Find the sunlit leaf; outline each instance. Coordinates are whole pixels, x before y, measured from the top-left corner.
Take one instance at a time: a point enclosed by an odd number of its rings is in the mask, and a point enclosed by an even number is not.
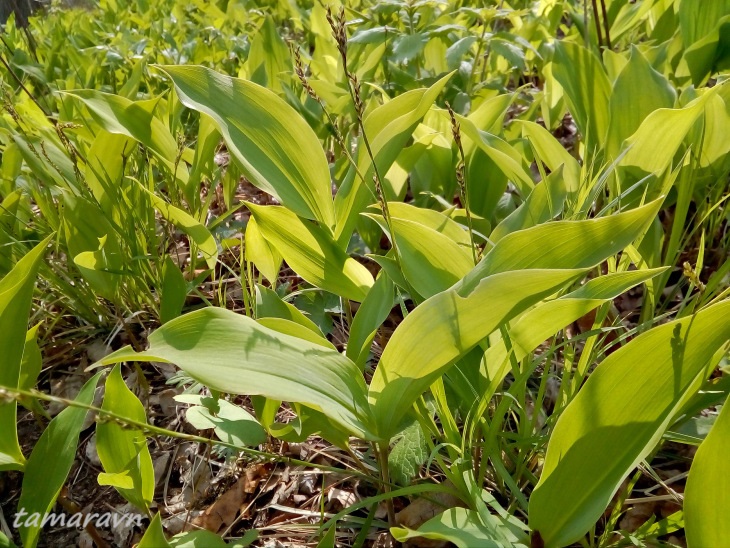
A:
[[[40,243],[24,256],[16,265],[0,282],[0,342],[5,353],[2,367],[0,367],[0,386],[10,389],[18,387],[21,380],[21,366],[25,344],[28,317],[31,305],[31,300],[38,270],[50,239],[50,237]],[[13,400],[5,403],[0,403],[0,428],[4,433],[0,438],[0,470],[19,470],[23,468],[25,459],[18,442],[17,431],[17,403]]]
[[[367,269],[339,248],[328,232],[311,222],[304,220],[282,206],[258,206],[247,204],[262,235],[279,252],[290,267],[306,281],[322,289],[355,301],[362,301],[373,283],[373,278]]]
[[[208,115],[215,121],[228,146],[228,150],[240,165],[247,178],[255,185],[275,197],[284,205],[304,218],[320,220],[326,228],[334,227],[334,213],[328,164],[318,139],[310,127],[286,102],[271,91],[251,82],[226,76],[201,66],[161,66],[162,70],[170,76],[183,104]]]
[[[151,458],[144,433],[137,430],[125,429],[113,422],[102,422],[97,425],[96,436],[96,445],[99,458],[106,474],[125,474],[133,485],[117,488],[121,495],[141,510],[146,511],[152,501],[155,485],[155,480]],[[122,378],[120,366],[116,366],[107,378],[105,385],[105,393],[102,408],[119,416],[143,423],[147,422],[145,410],[141,402],[129,389]]]
[[[724,301],[691,316],[656,327],[644,333],[606,358],[596,369],[559,418],[551,437],[541,477],[530,499],[529,514],[531,528],[539,533],[547,546],[563,546],[578,541],[601,516],[624,479],[639,462],[650,453],[682,405],[697,390],[708,374],[708,367],[719,349],[730,340],[730,323],[723,320],[730,314],[730,301]]]
[[[271,330],[244,316],[219,308],[206,308],[182,316],[167,323],[149,336],[149,350],[137,353],[126,347],[103,359],[100,364],[109,364],[125,361],[159,361],[173,363],[192,377],[209,387],[220,392],[245,395],[263,395],[271,399],[301,403],[321,411],[347,431],[364,438],[373,438],[366,398],[364,380],[358,368],[345,356],[316,344]]]

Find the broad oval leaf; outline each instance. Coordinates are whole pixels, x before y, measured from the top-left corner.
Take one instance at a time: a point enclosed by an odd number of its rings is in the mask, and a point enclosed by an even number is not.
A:
[[[619,165],[627,168],[631,168],[642,173],[652,173],[659,174],[668,168],[678,150],[696,121],[704,111],[705,104],[716,92],[719,86],[706,92],[682,109],[658,109],[648,115],[635,132],[625,141],[624,145],[628,150],[621,160]]]
[[[593,151],[603,140],[607,132],[609,124],[609,100],[611,84],[599,58],[590,50],[578,44],[560,40],[556,45],[552,71],[555,78],[563,88],[569,108],[582,135],[589,151]]]
[[[730,401],[726,401],[710,432],[702,443],[693,459],[685,490],[683,506],[688,547],[695,548],[721,546],[730,538],[730,520],[726,519],[730,512],[730,475],[728,475],[726,458],[730,451]]]
[[[368,137],[379,173],[384,177],[399,155],[421,120],[427,113],[453,73],[443,77],[429,88],[409,91],[391,100],[372,111],[364,121],[364,131]],[[365,180],[361,180],[351,169],[349,177],[342,185],[336,195],[335,204],[337,215],[337,226],[335,235],[339,245],[344,248],[349,241],[359,213],[370,203],[374,202],[375,191],[372,179],[374,171],[373,164],[364,144],[361,142],[358,151],[357,165]]]
[[[276,285],[279,271],[281,267],[282,259],[281,254],[268,243],[261,233],[257,225],[254,217],[251,217],[246,225],[245,236],[245,252],[246,260],[254,264],[258,270],[269,282],[272,286]]]
[[[174,398],[177,402],[194,404],[186,410],[185,418],[192,426],[199,430],[206,430],[213,429],[220,440],[241,447],[247,447],[256,446],[266,441],[266,432],[257,420],[245,409],[226,400],[203,396],[196,394],[182,394]]]
[[[320,345],[272,330],[245,316],[221,308],[206,308],[179,317],[165,324],[149,337],[149,350],[138,353],[126,347],[104,358],[99,364],[105,365],[125,361],[159,361],[173,363],[193,378],[213,389],[226,393],[246,395],[261,395],[272,399],[300,403],[323,413],[347,432],[365,439],[374,439],[363,376],[355,364],[343,355]]]
[[[421,295],[427,298],[450,287],[470,271],[474,265],[474,260],[470,254],[447,236],[417,222],[391,216],[391,226],[395,232],[395,239],[404,275],[409,284]],[[392,241],[394,240],[382,215],[365,214],[377,222]]]
[[[619,75],[615,82],[609,104],[611,114],[606,141],[606,151],[610,160],[617,159],[622,142],[637,130],[645,118],[654,111],[661,108],[673,108],[676,100],[676,92],[667,80],[665,76],[654,70],[637,47],[632,46],[629,61]]]
[[[694,315],[662,325],[644,333],[608,357],[596,368],[580,391],[558,419],[550,441],[541,478],[530,499],[529,507],[530,527],[540,534],[546,546],[564,546],[579,540],[601,516],[628,473],[650,453],[688,397],[693,395],[705,379],[708,366],[717,352],[730,338],[730,301],[723,301]]]
[[[320,288],[345,298],[361,302],[374,282],[371,274],[366,268],[339,248],[329,233],[313,223],[301,219],[295,214],[282,206],[257,206],[247,203],[261,233],[267,241],[273,245],[292,269],[306,281]]]
[[[401,202],[389,202],[388,206],[391,217],[413,221],[432,229],[446,236],[455,242],[461,247],[470,253],[471,251],[471,245],[468,232],[455,221],[444,213],[430,209],[424,208]]]
[[[416,530],[400,527],[391,527],[391,532],[396,540],[400,542],[406,542],[410,539],[419,537],[439,541],[447,541],[460,548],[472,548],[478,546],[482,548],[527,548],[526,540],[523,535],[517,535],[512,525],[498,515],[482,514],[477,511],[458,507],[446,510],[427,521]],[[485,517],[489,522],[484,522]]]
[[[251,82],[226,76],[202,66],[159,66],[171,78],[182,103],[189,108],[205,113],[215,121],[231,153],[240,165],[247,178],[256,186],[272,195],[288,208],[305,218],[318,220],[330,229],[334,227],[334,214],[329,167],[323,150],[315,133],[293,108],[272,91]]]
[[[189,178],[188,173],[182,162],[176,162],[178,147],[176,140],[162,121],[153,114],[148,101],[136,102],[121,96],[110,94],[95,90],[86,89],[62,92],[80,100],[88,109],[95,122],[110,133],[122,135],[132,138],[144,145],[154,152],[168,168],[185,186]]]
[[[293,305],[281,299],[276,292],[261,285],[257,284],[255,287],[255,315],[259,320],[263,318],[279,318],[291,321],[299,324],[311,331],[320,338],[324,338],[324,335],[318,326],[303,313]]]
[[[147,510],[154,496],[155,480],[152,462],[145,435],[139,430],[126,429],[114,422],[100,422],[96,430],[96,445],[99,458],[106,474],[126,474],[132,484],[126,488],[116,488],[123,497],[143,511]],[[102,408],[119,416],[128,418],[137,422],[146,423],[147,419],[144,406],[129,389],[122,378],[120,366],[115,366],[106,381],[104,398]]]
[[[18,388],[21,378],[21,366],[24,351],[27,325],[37,273],[50,238],[50,236],[28,252],[0,282],[0,342],[4,350],[3,365],[0,369],[0,386],[9,389]],[[26,462],[18,442],[17,431],[17,406],[15,401],[0,405],[0,429],[4,433],[0,438],[0,470],[21,470]]]
[[[592,267],[626,247],[644,231],[656,214],[661,204],[661,199],[640,208],[609,217],[584,221],[565,221],[550,223],[513,233],[503,238],[470,273],[448,290],[433,296],[418,307],[398,326],[384,352],[371,384],[369,395],[381,435],[397,427],[398,419],[424,390],[457,359],[462,356],[498,327],[574,279],[586,268]],[[429,345],[422,345],[423,333],[428,333]]]
[[[471,291],[451,288],[428,299],[407,316],[394,332],[382,355],[370,386],[369,397],[381,437],[389,437],[398,430],[399,422],[415,400],[442,374],[457,360],[501,325],[570,282],[574,281],[586,270],[542,270],[536,269],[496,274],[485,278]],[[424,337],[428,337],[428,344],[424,344]]]
[[[486,275],[524,268],[579,268],[595,266],[608,257],[624,249],[645,231],[656,216],[664,199],[658,199],[641,207],[610,216],[580,221],[559,221],[547,223],[506,235],[458,285],[465,286],[477,283]]]

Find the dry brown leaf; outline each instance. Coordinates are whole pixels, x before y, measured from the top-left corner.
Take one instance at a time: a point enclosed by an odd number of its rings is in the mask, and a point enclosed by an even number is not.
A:
[[[267,477],[269,473],[266,465],[259,464],[257,465],[253,465],[246,469],[244,478],[244,486],[243,488],[245,493],[251,494],[255,492],[261,479]]]
[[[224,493],[198,517],[192,521],[192,525],[206,529],[214,533],[218,533],[221,529],[227,527],[232,524],[244,505],[247,496],[245,490],[247,479],[245,476],[240,479]]]

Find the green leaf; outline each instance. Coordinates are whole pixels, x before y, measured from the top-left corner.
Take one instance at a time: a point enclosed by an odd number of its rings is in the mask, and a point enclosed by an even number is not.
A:
[[[534,189],[522,204],[495,227],[490,236],[490,240],[495,243],[510,233],[544,223],[554,218],[562,212],[567,196],[565,181],[563,177],[564,164],[554,171],[540,184],[536,185]]]
[[[259,318],[256,320],[259,324],[275,331],[308,341],[319,345],[329,349],[336,350],[336,347],[329,341],[321,335],[315,332],[308,326],[304,326],[299,323],[283,318],[271,317],[266,318]]]
[[[534,183],[527,169],[524,158],[508,143],[495,135],[477,129],[473,122],[467,118],[458,116],[462,134],[477,146],[473,158],[477,158],[479,153],[485,154],[500,172],[517,186],[525,196],[533,189]],[[471,183],[473,178],[469,178]]]
[[[56,416],[46,428],[34,448],[25,467],[20,498],[18,504],[18,509],[27,512],[28,516],[19,531],[24,547],[33,548],[37,545],[42,524],[42,519],[52,508],[68,476],[76,456],[78,440],[87,412],[85,408],[69,406]],[[101,371],[85,383],[74,401],[86,406],[91,405]],[[35,513],[41,517],[37,520],[32,520]]]
[[[362,438],[373,439],[364,381],[359,369],[345,356],[316,344],[271,330],[251,319],[220,308],[206,308],[179,317],[162,326],[149,337],[149,350],[137,353],[126,347],[104,358],[100,363],[104,365],[124,361],[161,361],[175,364],[193,378],[211,388],[226,393],[246,395],[262,395],[275,400],[298,402],[322,412],[347,431]]]
[[[394,304],[394,286],[389,276],[384,272],[379,275],[370,291],[360,306],[350,326],[350,334],[347,342],[346,355],[355,363],[362,368],[368,358],[371,344],[377,330],[387,318]]]
[[[114,487],[119,491],[130,491],[134,489],[134,479],[129,475],[129,471],[126,470],[118,473],[99,473],[97,477],[97,483],[101,486],[110,486]]]
[[[730,510],[730,477],[727,473],[725,458],[730,452],[730,402],[726,400],[710,432],[700,446],[693,459],[684,494],[684,506],[685,529],[689,547],[722,546],[730,537],[730,524],[726,518]]]
[[[578,541],[602,515],[627,474],[651,452],[681,407],[697,390],[708,374],[708,368],[717,352],[730,338],[730,301],[724,301],[705,309],[694,315],[656,327],[644,333],[606,358],[594,371],[578,394],[559,417],[550,441],[541,478],[529,501],[530,527],[539,533],[547,546],[563,546]]]
[[[26,336],[18,383],[18,387],[25,390],[30,390],[35,388],[40,373],[42,369],[42,357],[40,349],[38,345],[37,336],[38,329],[41,325],[40,323],[28,330]],[[28,396],[21,396],[17,401],[26,408],[39,416],[44,416],[50,419],[46,411],[36,398]]]
[[[127,500],[142,510],[147,510],[153,498],[155,483],[152,461],[144,433],[134,429],[126,429],[113,421],[98,423],[96,431],[96,446],[98,455],[104,470],[110,474],[122,474],[130,478],[124,482],[132,481],[132,487],[117,487],[118,492]],[[102,409],[119,416],[143,423],[147,422],[145,410],[142,404],[126,385],[121,375],[121,368],[118,364],[107,377]]]
[[[126,160],[137,145],[134,140],[121,133],[115,134],[100,128],[96,131],[96,136],[86,156],[88,162],[84,171],[86,182],[94,197],[107,217],[119,221],[120,208],[118,187],[122,182]]]
[[[673,108],[676,100],[676,91],[662,74],[654,70],[637,47],[632,46],[629,60],[619,75],[614,84],[609,104],[610,120],[605,146],[607,155],[611,161],[618,157],[622,142],[636,131],[647,116],[661,108]]]
[[[160,321],[164,323],[179,316],[185,303],[188,290],[187,283],[180,269],[175,263],[169,255],[165,257],[162,269],[162,284],[160,298]]]
[[[150,199],[153,205],[158,211],[163,218],[172,223],[180,230],[185,233],[203,254],[203,256],[209,268],[213,269],[217,263],[218,253],[217,243],[212,235],[206,227],[189,214],[182,210],[170,204],[145,188],[140,183],[139,186]]]
[[[441,513],[420,526],[418,530],[398,527],[392,527],[390,530],[395,539],[400,542],[405,542],[410,539],[418,537],[440,541],[446,541],[454,544],[459,548],[472,548],[478,546],[482,548],[504,548],[508,546],[521,547],[525,546],[503,521],[498,515],[487,515],[489,523],[485,525],[479,512],[463,508],[451,508]]]
[[[390,470],[392,479],[397,485],[407,486],[418,473],[421,467],[426,461],[429,455],[429,451],[425,436],[419,423],[416,421],[405,429],[396,437],[395,445],[390,449],[388,457],[388,466]]]
[[[327,531],[317,545],[317,548],[336,548],[336,538],[337,528],[333,524]]]
[[[268,15],[259,29],[252,38],[247,64],[251,79],[258,84],[278,93],[282,92],[282,85],[279,78],[280,74],[291,70],[291,64],[289,50],[281,35],[274,18]]]
[[[391,225],[395,233],[395,239],[400,256],[404,276],[409,283],[420,295],[427,298],[450,287],[470,271],[475,261],[469,253],[448,237],[420,223],[391,216]],[[393,242],[393,237],[389,234],[387,225],[381,215],[365,214],[376,221]]]
[[[560,41],[556,44],[552,70],[555,78],[563,88],[569,109],[586,143],[587,148],[591,152],[601,144],[608,129],[610,117],[609,112],[609,101],[611,85],[601,62],[593,52],[580,45],[564,41]]]
[[[588,281],[578,289],[559,298],[539,304],[517,319],[508,329],[510,345],[516,361],[520,361],[542,343],[559,331],[585,315],[605,302],[609,302],[632,287],[664,272],[666,267],[650,270],[640,270],[608,274]],[[487,369],[490,391],[496,391],[511,367],[504,338],[491,344],[484,357]]]
[[[548,223],[515,232],[503,237],[475,268],[459,283],[464,288],[477,283],[486,275],[494,273],[525,268],[584,268],[597,265],[605,258],[621,251],[646,231],[662,205],[662,199],[658,199],[650,203],[635,209],[605,217],[581,221],[560,221]]]
[[[408,34],[400,36],[394,43],[393,50],[392,61],[398,63],[405,63],[417,57],[423,50],[428,40],[428,36],[416,33],[417,34]]]
[[[268,243],[261,233],[254,217],[250,217],[247,224],[245,234],[245,252],[246,260],[254,264],[258,270],[272,285],[276,284],[282,261],[282,257],[280,253]]]
[[[371,274],[365,267],[347,255],[325,230],[311,222],[303,220],[286,208],[279,206],[259,206],[246,203],[256,221],[258,227],[265,239],[275,247],[290,267],[305,280],[315,286],[345,298],[361,302],[374,282]]]
[[[42,355],[37,340],[38,327],[42,324],[38,324],[27,331],[25,341],[18,381],[18,387],[25,390],[29,390],[35,387],[37,380],[42,368]]]
[[[651,173],[660,174],[670,167],[672,160],[679,149],[688,133],[696,121],[703,112],[706,102],[716,91],[717,87],[706,92],[682,109],[660,109],[653,112],[644,120],[634,134],[625,141],[624,147],[629,147],[627,152],[618,165],[639,170],[644,173]]]
[[[21,385],[21,367],[27,332],[27,325],[37,273],[47,246],[50,241],[50,236],[28,252],[0,282],[0,345],[4,350],[3,364],[0,368],[0,386],[11,390]],[[0,405],[0,430],[3,434],[0,438],[0,471],[9,470],[21,470],[25,463],[25,458],[20,448],[17,435],[17,402],[14,400]]]
[[[19,190],[15,190],[4,196],[0,205],[0,274],[5,275],[12,269],[14,263],[13,256],[13,244],[14,235],[17,234],[18,220],[18,210],[23,200],[23,193]],[[3,156],[7,155],[10,146],[6,146]],[[10,180],[14,180],[16,176],[14,174]],[[0,171],[0,181],[2,181],[2,174]],[[12,148],[17,148],[13,143]]]
[[[452,74],[448,74],[428,88],[409,91],[389,101],[373,110],[364,121],[364,130],[369,140],[379,173],[384,177],[403,149],[416,128],[445,86]],[[335,196],[335,206],[337,221],[335,236],[340,247],[346,247],[349,241],[359,213],[369,204],[375,201],[375,188],[372,180],[374,171],[372,162],[361,139],[358,148],[357,164],[364,181],[351,170]]]
[[[160,514],[156,513],[152,519],[144,535],[137,546],[137,548],[171,548],[170,544],[166,539],[163,529]]]
[[[501,325],[583,274],[583,269],[571,270],[529,270],[508,272],[485,277],[474,287],[466,290],[455,287],[433,296],[421,304],[397,327],[383,353],[370,386],[369,396],[380,435],[390,437],[398,430],[400,420],[419,396],[458,359],[465,354]],[[424,337],[428,337],[428,344],[424,344]]]
[[[97,287],[101,295],[111,299],[116,299],[122,279],[121,273],[119,246],[114,244],[113,233],[111,241],[106,234],[98,239],[98,248],[80,253],[73,257],[73,262],[93,287]]]
[[[216,149],[220,143],[221,137],[215,125],[215,122],[207,115],[201,113],[198,130],[197,142],[191,168],[192,169],[186,190],[186,197],[190,205],[198,204],[200,200],[199,190],[202,179],[205,175],[212,180],[217,167],[215,163],[215,153]]]
[[[171,78],[182,103],[189,108],[205,113],[215,121],[226,142],[228,149],[252,184],[269,193],[284,205],[302,217],[317,220],[330,230],[334,225],[334,213],[329,168],[324,152],[314,131],[286,102],[271,91],[251,82],[222,75],[202,66],[159,66]]]
[[[173,398],[179,402],[196,404],[186,410],[186,420],[198,430],[214,429],[217,437],[222,441],[242,447],[248,447],[260,445],[266,441],[266,433],[263,428],[255,418],[243,408],[235,405],[225,400],[189,394],[183,394]]]
[[[369,398],[373,406],[380,435],[393,434],[399,420],[419,395],[457,360],[498,327],[578,277],[584,269],[592,267],[626,247],[646,229],[662,204],[660,199],[645,206],[605,218],[583,221],[564,221],[549,223],[513,233],[503,238],[472,271],[450,289],[432,297],[417,307],[396,329],[382,356],[370,387]],[[423,345],[423,333],[428,333],[429,345]]]
[[[510,70],[525,71],[525,52],[514,43],[500,38],[494,38],[490,41],[490,45],[494,52],[506,59],[510,65]]]
[[[558,221],[544,224],[509,234],[500,240],[484,258],[458,285],[463,288],[478,284],[485,275],[523,268],[585,268],[597,265],[608,257],[622,250],[646,231],[653,219],[659,212],[662,202],[661,198],[638,208],[606,217],[581,221]]]
[[[563,173],[566,189],[571,193],[577,192],[580,187],[581,177],[581,169],[580,165],[552,134],[543,127],[533,122],[521,120],[512,121],[522,128],[522,133],[530,142],[535,149],[540,160],[553,172],[558,170],[561,165],[563,166]]]
[[[324,338],[324,335],[318,326],[293,305],[287,302],[282,300],[276,292],[261,285],[256,284],[256,316],[258,319],[265,318],[281,318],[299,324],[308,329],[318,336]]]
[[[714,65],[720,40],[727,32],[730,10],[730,0],[715,0],[711,2],[698,3],[688,2],[680,3],[678,13],[680,32],[684,49],[684,60],[694,85],[698,86],[710,76]]]
[[[175,171],[175,161],[178,155],[178,146],[176,140],[161,120],[153,115],[148,102],[135,102],[124,97],[101,92],[96,90],[87,89],[61,92],[79,100],[86,105],[94,121],[108,132],[127,136],[143,144],[155,153],[169,169],[171,173]],[[183,163],[178,163],[176,176],[186,183],[188,179],[188,175]]]
[[[17,545],[3,533],[1,531],[0,533],[0,548],[17,548]]]
[[[117,234],[112,225],[98,205],[86,198],[74,196],[66,193],[63,198],[63,230],[69,253],[78,269],[94,291],[107,299],[114,300],[118,292],[124,269],[124,262]]]
[[[432,209],[428,209],[401,202],[389,202],[388,206],[391,216],[395,218],[412,221],[425,226],[447,237],[458,244],[463,249],[471,253],[471,245],[468,232],[456,222],[445,214]]]

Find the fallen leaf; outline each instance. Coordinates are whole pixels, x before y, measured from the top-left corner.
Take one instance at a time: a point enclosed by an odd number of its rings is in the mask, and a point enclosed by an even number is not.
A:
[[[247,479],[245,476],[240,479],[224,493],[198,517],[192,521],[192,525],[206,529],[214,533],[218,533],[223,528],[227,527],[233,523],[244,504],[247,496],[245,489]]]

